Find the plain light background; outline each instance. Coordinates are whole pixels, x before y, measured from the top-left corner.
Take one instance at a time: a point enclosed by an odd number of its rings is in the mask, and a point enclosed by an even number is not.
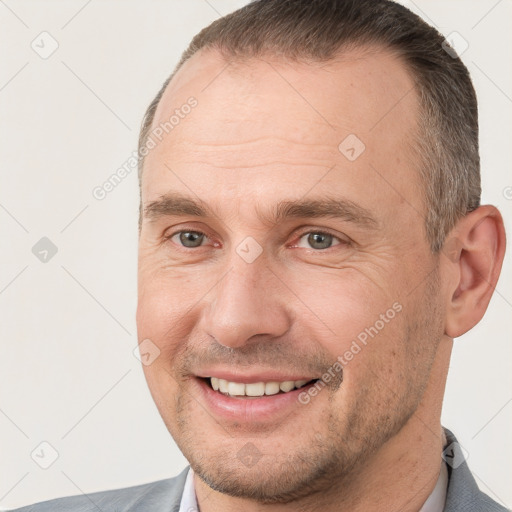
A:
[[[0,94],[1,117],[0,260],[1,353],[0,364],[0,507],[11,508],[51,498],[139,484],[176,475],[187,463],[163,424],[148,391],[139,360],[132,354],[137,345],[135,326],[138,190],[135,170],[101,202],[93,197],[92,190],[103,183],[133,154],[144,110],[171,71],[193,35],[212,21],[246,3],[242,1],[201,0],[183,1],[54,1],[0,0],[1,45]],[[468,462],[481,488],[499,502],[512,507],[512,347],[510,341],[512,312],[511,255],[509,250],[501,279],[485,318],[475,329],[455,342],[443,414],[443,424],[455,433],[468,454]],[[511,143],[512,113],[511,0],[437,1],[417,0],[404,3],[448,36],[455,31],[470,45],[462,56],[470,70],[479,97],[483,186],[483,202],[495,204],[502,210],[509,233],[512,208]],[[31,250],[42,237],[48,237],[59,251],[45,264]],[[38,35],[46,30],[60,47],[45,60],[30,46],[44,37],[47,51],[52,39]],[[52,458],[52,449],[41,442],[49,443],[59,455],[49,469],[43,469],[33,460]]]

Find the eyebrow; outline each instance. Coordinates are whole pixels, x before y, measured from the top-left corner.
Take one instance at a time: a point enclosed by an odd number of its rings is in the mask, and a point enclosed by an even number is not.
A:
[[[257,206],[257,214],[261,222],[267,225],[272,226],[292,218],[338,218],[366,228],[378,229],[379,223],[369,210],[349,200],[342,198],[324,197],[316,199],[284,200],[274,205],[270,213],[264,213]],[[216,218],[220,217],[204,201],[174,192],[165,194],[158,199],[147,204],[144,209],[144,216],[151,221],[155,221],[163,217],[172,216],[187,216],[209,218]]]

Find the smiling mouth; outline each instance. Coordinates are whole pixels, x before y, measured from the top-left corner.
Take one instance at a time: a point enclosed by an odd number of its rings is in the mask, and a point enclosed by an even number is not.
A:
[[[289,381],[283,381],[279,382],[275,381],[248,383],[240,383],[227,381],[227,380],[214,377],[199,378],[208,385],[213,390],[226,396],[240,398],[258,398],[266,396],[279,395],[285,394],[308,386],[315,383],[320,379]]]

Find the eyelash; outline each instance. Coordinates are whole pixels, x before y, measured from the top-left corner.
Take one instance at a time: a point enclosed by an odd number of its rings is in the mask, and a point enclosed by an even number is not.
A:
[[[347,246],[351,244],[350,240],[345,240],[326,230],[316,230],[309,228],[301,232],[297,235],[299,242],[306,234],[319,234],[332,236],[336,240],[340,243],[325,249],[316,249],[310,248],[309,250],[316,252],[326,252],[331,249],[339,245],[343,245]],[[166,242],[170,242],[173,237],[178,234],[186,232],[190,232],[199,234],[207,238],[209,238],[205,232],[198,229],[182,229],[165,236],[164,238]],[[179,248],[186,251],[191,250],[195,250],[203,246],[202,245],[195,248],[188,248],[182,245],[178,245]],[[296,245],[292,246],[296,248]]]

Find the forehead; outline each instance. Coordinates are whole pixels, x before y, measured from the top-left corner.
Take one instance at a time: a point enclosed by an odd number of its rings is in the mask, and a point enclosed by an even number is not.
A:
[[[326,191],[342,182],[345,191],[358,191],[363,185],[371,194],[386,180],[399,196],[420,206],[417,193],[419,186],[414,155],[411,149],[417,129],[418,105],[413,79],[399,58],[391,52],[380,49],[368,48],[342,53],[330,62],[297,62],[270,56],[229,62],[217,52],[201,50],[185,63],[168,86],[157,108],[152,129],[162,126],[193,97],[197,104],[160,140],[146,158],[142,191],[143,201],[151,201],[171,187],[183,188],[180,177],[186,177],[187,184],[199,186],[203,195],[214,192],[243,194],[274,191],[276,184],[292,189],[301,179],[307,187],[334,165],[341,171],[331,174],[318,185]],[[361,158],[350,160],[352,148],[357,152],[364,150]],[[305,192],[300,186],[297,194]]]
[[[335,58],[325,62],[291,60],[271,55],[252,58],[225,58],[218,51],[202,49],[195,54],[181,67],[168,86],[158,106],[153,124],[166,121],[170,113],[193,93],[206,107],[211,101],[232,107],[224,112],[228,118],[232,108],[240,109],[246,99],[248,112],[254,105],[261,114],[271,109],[275,113],[273,101],[278,100],[282,111],[292,107],[287,113],[310,114],[311,119],[334,125],[357,120],[359,129],[366,131],[374,128],[382,116],[386,115],[388,125],[398,118],[402,121],[408,116],[414,124],[414,115],[407,116],[417,110],[413,78],[400,57],[395,53],[379,47],[364,47],[340,52]],[[217,115],[213,122],[223,120]]]

